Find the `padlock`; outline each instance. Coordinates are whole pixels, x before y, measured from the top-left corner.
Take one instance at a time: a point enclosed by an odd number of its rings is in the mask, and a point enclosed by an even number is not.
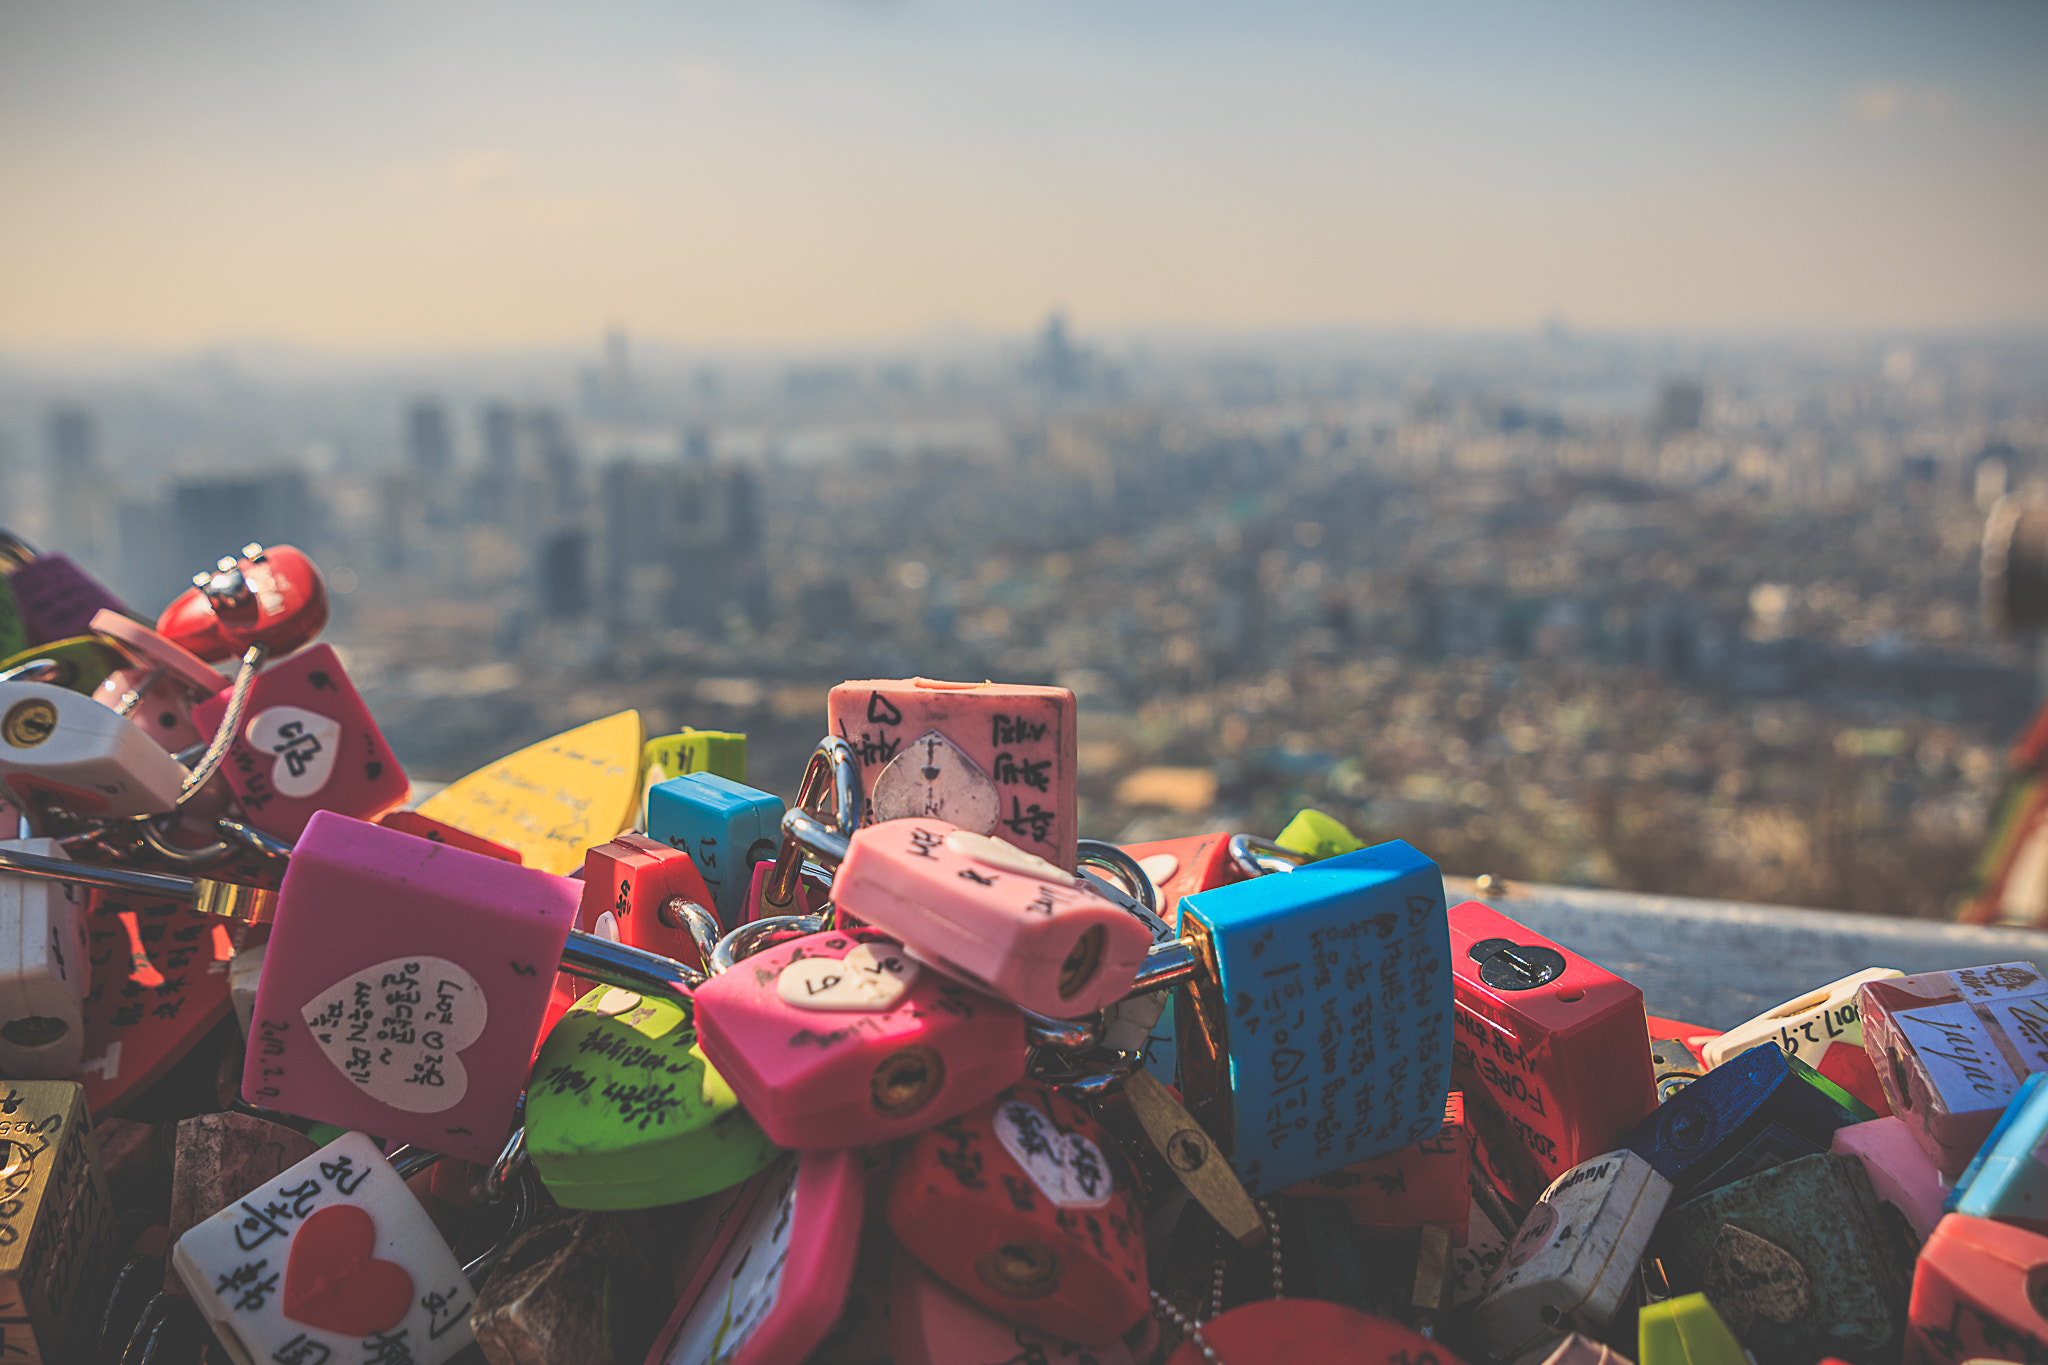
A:
[[[2030,1071],[2048,1070],[2048,986],[2032,963],[2012,962],[1863,983],[1858,989],[1865,1045],[1893,1113],[1907,1121],[1947,1179],[1959,1177]]]
[[[684,729],[680,733],[648,739],[641,750],[640,810],[636,828],[644,830],[648,821],[647,798],[653,787],[671,778],[697,772],[709,772],[739,783],[746,783],[747,737],[743,733]]]
[[[700,772],[668,779],[648,793],[648,837],[687,853],[712,896],[709,904],[723,926],[735,927],[746,920],[745,898],[757,862],[775,857],[784,807],[780,798],[712,773]]]
[[[1289,1187],[1281,1193],[1298,1198],[1326,1198],[1341,1204],[1355,1226],[1386,1230],[1413,1229],[1427,1224],[1450,1228],[1453,1245],[1465,1244],[1471,1207],[1472,1145],[1461,1092],[1453,1090],[1447,1097],[1442,1125],[1434,1135],[1389,1154],[1354,1164]]]
[[[113,641],[133,662],[133,666],[114,671],[94,690],[95,699],[127,716],[162,747],[175,755],[205,739],[190,715],[196,705],[216,695],[228,681],[219,672],[176,643],[118,612],[102,610],[92,618],[92,629],[99,638]]]
[[[647,1358],[648,1365],[774,1365],[800,1361],[833,1329],[852,1273],[864,1206],[864,1175],[860,1153],[842,1148],[792,1154],[755,1179],[685,1291]]]
[[[1294,816],[1272,841],[1281,848],[1302,855],[1306,861],[1316,861],[1359,850],[1368,846],[1339,821],[1326,813],[1312,809],[1303,809]]]
[[[189,892],[178,897],[101,888],[87,896],[85,916],[89,984],[84,1004],[84,1058],[75,1075],[84,1085],[88,1105],[96,1112],[112,1111],[140,1093],[193,1050],[231,1010],[228,973],[217,932],[223,921],[192,906]],[[135,969],[137,957],[151,966],[154,984],[144,984]],[[172,885],[185,879],[166,877],[161,880]]]
[[[2032,1363],[2048,1357],[2048,1236],[2008,1223],[1948,1213],[1922,1248],[1915,1266],[1903,1360],[1906,1365],[1951,1365],[1976,1359]]]
[[[1831,1143],[1830,1152],[1855,1157],[1862,1165],[1879,1200],[1897,1209],[1916,1241],[1925,1241],[1941,1218],[1949,1191],[1930,1157],[1914,1138],[1907,1123],[1894,1115],[1838,1129]]]
[[[707,909],[715,898],[705,878],[698,874],[693,857],[683,850],[642,835],[627,833],[589,850],[584,865],[582,897],[576,921],[576,928],[669,957],[699,970],[708,970],[697,935],[680,906],[671,911],[669,902],[679,899]],[[705,927],[715,941],[724,928],[715,922]]]
[[[1464,1365],[1447,1347],[1397,1322],[1340,1304],[1312,1299],[1255,1299],[1200,1325],[1203,1341],[1212,1356],[1194,1341],[1185,1340],[1168,1359],[1167,1365],[1198,1365],[1215,1358],[1231,1365]]]
[[[47,683],[0,683],[0,779],[13,803],[34,818],[51,806],[81,816],[110,819],[172,811],[188,771],[138,727],[91,698]]]
[[[2008,1222],[2048,1235],[2048,1168],[2043,1165],[2039,1151],[2048,1139],[2048,1071],[2028,1075],[1996,1125],[1944,1201],[1943,1210]]]
[[[367,1361],[441,1365],[470,1344],[474,1293],[462,1267],[400,1174],[367,1136],[353,1131],[316,1151],[185,1233],[173,1247],[172,1266],[214,1333],[236,1361]]]
[[[1597,1333],[1604,1330],[1630,1289],[1650,1238],[1672,1195],[1672,1185],[1642,1157],[1624,1148],[1595,1157],[1566,1172],[1544,1190],[1465,1318],[1470,1338],[1492,1360],[1506,1360],[1555,1345],[1562,1333],[1573,1328]]]
[[[505,1142],[549,991],[581,895],[578,883],[323,811],[309,819],[285,875],[260,981],[242,1081],[242,1096],[252,1103],[314,1119],[355,1126],[470,1160],[491,1161]]]
[[[1765,1359],[1812,1358],[1828,1353],[1880,1358],[1897,1349],[1904,1323],[1902,1308],[1910,1290],[1914,1250],[1904,1229],[1892,1226],[1860,1162],[1846,1155],[1823,1154],[1800,1158],[1733,1182],[1672,1208],[1659,1225],[1651,1246],[1675,1287],[1704,1291],[1742,1344]]]
[[[1454,1248],[1451,1255],[1452,1273],[1451,1306],[1459,1308],[1477,1299],[1494,1270],[1500,1265],[1519,1225],[1499,1226],[1487,1209],[1488,1199],[1474,1198],[1471,1202],[1463,1244]],[[1475,1178],[1483,1183],[1485,1177],[1481,1175]],[[1491,1186],[1484,1187],[1490,1196]]]
[[[310,1157],[321,1146],[301,1132],[253,1114],[229,1111],[181,1119],[176,1130],[170,1209],[166,1225],[169,1242],[175,1243],[185,1232],[240,1201],[242,1197]],[[182,1296],[184,1284],[167,1264],[165,1272],[166,1289]]]
[[[1855,1101],[1802,1063],[1769,1044],[1761,1044],[1712,1070],[1657,1108],[1626,1135],[1625,1145],[1648,1160],[1674,1187],[1674,1198],[1681,1200],[1783,1162],[1828,1150],[1835,1130],[1873,1118],[1868,1110],[1850,1110]]]
[[[85,1053],[84,1001],[90,976],[85,937],[86,892],[76,885],[0,874],[0,1074],[19,1079],[59,1079],[73,1077]],[[61,843],[48,839],[0,841],[0,848],[54,858],[67,858]]]
[[[1638,1365],[1755,1365],[1704,1293],[1693,1293],[1644,1305],[1638,1316]]]
[[[250,825],[286,842],[296,839],[314,813],[326,810],[371,822],[402,804],[410,789],[409,781],[330,645],[320,644],[299,651],[261,671],[250,688],[241,723],[228,748],[222,770]],[[229,709],[229,688],[195,708],[194,722],[211,741]]]
[[[689,1010],[671,1000],[611,986],[590,992],[555,1025],[537,1054],[526,1093],[526,1149],[553,1198],[564,1207],[596,1209],[648,1208],[699,1198],[747,1180],[781,1154],[701,1047]]]
[[[614,837],[632,823],[638,808],[642,725],[638,711],[624,711],[544,740],[463,777],[420,803],[418,813],[519,852],[527,868],[564,876],[581,867],[589,849]]]
[[[113,1266],[114,1218],[81,1086],[68,1081],[0,1081],[0,1359],[63,1365],[82,1359],[92,1335],[92,1316]]]
[[[1650,1052],[1658,1102],[1662,1103],[1709,1070],[1701,1058],[1679,1039],[1651,1035]]]
[[[1095,1346],[1114,1342],[1145,1314],[1148,1301],[1142,1212],[1120,1152],[1088,1113],[1056,1090],[1029,1081],[964,1114],[943,1121],[914,1138],[899,1158],[888,1199],[888,1222],[904,1249],[931,1273],[989,1311],[1043,1332]]]
[[[85,635],[95,612],[104,609],[127,614],[119,600],[66,555],[59,553],[40,554],[14,536],[0,530],[0,571],[4,571],[27,643],[33,645]]]
[[[833,687],[828,699],[828,731],[851,746],[860,766],[867,799],[862,824],[916,816],[1003,839],[1066,870],[1076,867],[1078,746],[1077,702],[1066,688],[987,683],[960,683],[914,678],[895,680],[850,680]]]
[[[1154,888],[1158,914],[1165,922],[1179,930],[1178,903],[1183,896],[1241,880],[1243,875],[1230,856],[1228,832],[1124,845],[1122,850],[1136,861]],[[1177,1023],[1173,1001],[1169,997],[1159,1021],[1146,1041],[1146,1069],[1164,1084],[1178,1085]]]
[[[551,1365],[560,1361],[583,1365],[639,1365],[673,1306],[674,1292],[635,1237],[636,1230],[616,1214],[582,1211],[557,1213],[536,1223],[510,1243],[487,1281],[480,1286],[470,1322],[478,1345],[492,1365]]]
[[[1099,1346],[1065,1340],[1000,1317],[958,1293],[919,1266],[914,1258],[898,1251],[892,1264],[888,1312],[894,1365],[1025,1365],[1138,1365],[1129,1345],[1121,1339]]]
[[[372,822],[382,827],[518,865],[523,865],[523,856],[517,850],[408,809],[396,809],[385,813]]]
[[[784,1148],[864,1145],[908,1136],[987,1101],[1023,1077],[1026,1059],[1025,1018],[1014,1008],[921,965],[878,930],[815,933],[769,947],[710,978],[695,994],[697,1026],[705,1052],[770,1138]]]
[[[268,654],[285,655],[313,640],[328,623],[328,598],[324,578],[309,556],[287,544],[267,547],[254,543],[244,546],[239,557],[222,557],[214,571],[195,574],[192,584],[159,615],[156,630],[204,660],[214,663],[259,645]]]
[[[1439,1128],[1448,1092],[1452,1033],[1451,963],[1441,878],[1436,865],[1404,842],[1393,841],[1300,868],[1190,895],[1179,903],[1183,939],[1192,961],[1156,951],[1139,986],[1182,977],[1187,988],[1175,1002],[1183,1093],[1189,1109],[1228,1154],[1247,1191],[1272,1191],[1415,1143]]]
[[[1703,1049],[1702,1058],[1711,1068],[1762,1042],[1772,1041],[1848,1091],[1882,1117],[1891,1112],[1864,1045],[1857,989],[1865,982],[1899,978],[1905,973],[1891,968],[1868,968],[1789,1001],[1721,1035]]]
[[[854,832],[833,881],[834,902],[848,913],[900,940],[914,957],[975,982],[999,998],[1056,1018],[1075,1018],[1125,997],[1152,943],[1151,929],[1083,878],[1002,840],[927,818],[905,818],[866,827]]]
[[[1467,901],[1448,911],[1456,1018],[1453,1082],[1464,1090],[1477,1144],[1476,1158],[1510,1202],[1525,1206],[1562,1173],[1613,1147],[1658,1104],[1641,990],[1479,902]]]

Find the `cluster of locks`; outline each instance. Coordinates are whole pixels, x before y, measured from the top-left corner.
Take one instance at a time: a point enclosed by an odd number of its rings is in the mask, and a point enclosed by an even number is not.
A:
[[[0,545],[0,816],[22,828],[0,857],[0,1361],[591,1365],[1052,1365],[1599,1363],[2048,1360],[2048,983],[2026,962],[1912,976],[1873,967],[1720,1034],[1647,1015],[1640,989],[1476,900],[1449,906],[1437,866],[1404,842],[1365,847],[1329,817],[1305,811],[1274,841],[1223,833],[1120,847],[1077,837],[1075,697],[1056,687],[875,679],[837,686],[795,804],[746,785],[744,736],[695,730],[649,740],[630,711],[530,747],[406,807],[410,784],[329,645],[320,572],[291,547],[246,547],[144,626],[64,557]]]

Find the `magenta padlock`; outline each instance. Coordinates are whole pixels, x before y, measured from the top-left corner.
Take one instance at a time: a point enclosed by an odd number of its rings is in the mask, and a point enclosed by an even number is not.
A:
[[[935,819],[908,817],[862,828],[853,834],[833,882],[833,901],[848,914],[899,939],[915,957],[973,980],[1001,998],[1054,1018],[1074,1018],[1115,1002],[1129,993],[1153,939],[1148,925],[1096,891],[1084,878],[992,836],[971,832]]]
[[[1025,1019],[1016,1009],[917,963],[881,932],[860,929],[812,934],[772,946],[727,968],[696,989],[696,1021],[701,1047],[747,1111],[778,1146],[798,1149],[863,1145],[903,1137],[978,1105],[1023,1078],[1026,1059]]]
[[[63,553],[39,554],[14,536],[0,531],[0,567],[15,598],[26,638],[35,645],[87,635],[90,620],[102,609],[124,614],[128,611],[115,596]]]
[[[302,649],[256,674],[238,732],[229,747],[221,769],[253,828],[285,841],[295,840],[315,813],[326,810],[368,821],[402,805],[410,789],[409,781],[330,645],[320,644]],[[192,712],[196,725],[211,741],[230,705],[232,688],[224,687]]]

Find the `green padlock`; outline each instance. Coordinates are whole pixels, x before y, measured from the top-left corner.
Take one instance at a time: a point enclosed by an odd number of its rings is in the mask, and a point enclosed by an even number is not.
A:
[[[110,645],[93,636],[81,636],[28,647],[0,659],[0,674],[37,660],[50,660],[57,666],[55,676],[34,679],[71,691],[91,695],[113,671],[130,666],[130,662]]]
[[[647,828],[647,794],[655,785],[681,775],[708,772],[742,783],[746,781],[747,757],[747,737],[744,733],[707,731],[686,728],[680,733],[653,738],[644,744],[641,759],[641,796],[638,829]]]
[[[1638,1365],[1749,1365],[1749,1357],[1704,1293],[1694,1293],[1643,1305],[1638,1318]]]
[[[659,1206],[698,1198],[735,1185],[770,1164],[780,1154],[701,1052],[687,1007],[670,999],[605,986],[584,996],[551,1031],[536,1059],[527,1091],[526,1147],[536,1171],[558,1205],[582,1209],[629,1209]]]
[[[1355,836],[1340,822],[1333,817],[1313,809],[1303,809],[1284,828],[1275,841],[1280,847],[1303,855],[1311,861],[1318,861],[1365,848],[1366,844]]]

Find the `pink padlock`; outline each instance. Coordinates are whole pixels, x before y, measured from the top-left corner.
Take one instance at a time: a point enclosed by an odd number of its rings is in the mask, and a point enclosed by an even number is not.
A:
[[[309,819],[287,866],[258,989],[242,1079],[242,1096],[252,1103],[477,1161],[494,1160],[509,1133],[552,980],[580,900],[580,883],[323,811]]]
[[[112,672],[93,695],[104,704],[124,712],[168,751],[177,753],[205,740],[190,716],[195,706],[216,695],[228,681],[216,670],[185,648],[141,623],[112,610],[102,609],[91,619],[92,632],[115,642],[137,665]]]
[[[240,733],[229,748],[222,770],[253,827],[287,842],[297,838],[315,812],[330,811],[369,821],[403,804],[411,785],[330,645],[308,647],[263,670],[254,680]],[[232,688],[224,688],[193,711],[194,722],[210,740],[222,721]]]
[[[1896,1206],[1921,1242],[1930,1237],[1943,1215],[1944,1204],[1953,1188],[1944,1183],[1933,1159],[1917,1141],[1911,1126],[1899,1117],[1889,1116],[1836,1129],[1830,1151],[1856,1157],[1862,1164],[1879,1199]]]
[[[1142,921],[1093,889],[1084,879],[1000,839],[927,818],[903,818],[856,830],[833,882],[834,901],[848,913],[898,939],[918,958],[980,983],[997,996],[1048,1016],[1071,1019],[1115,1002],[1128,993],[1151,945],[1151,931]]]
[[[736,963],[698,988],[694,997],[700,1046],[748,1112],[777,1145],[798,1149],[863,1145],[910,1135],[982,1103],[1023,1077],[1026,1059],[1024,1020],[1016,1009],[920,965],[879,931],[857,930],[813,934],[771,947]]]

